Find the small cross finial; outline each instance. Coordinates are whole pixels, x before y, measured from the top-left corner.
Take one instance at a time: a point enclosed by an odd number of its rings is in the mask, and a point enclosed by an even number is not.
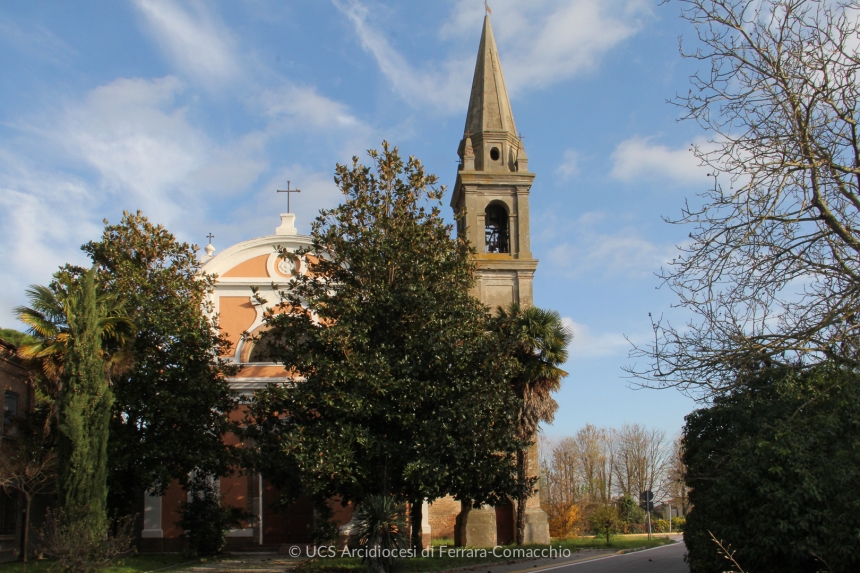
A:
[[[209,243],[211,246],[212,242],[212,239],[216,237],[210,232],[207,236],[207,238],[209,239]]]
[[[278,193],[287,193],[287,201],[288,199],[287,211],[289,214],[290,210],[290,194],[293,193],[299,193],[302,191],[299,189],[290,189],[290,181],[288,180],[287,190],[277,190]]]
[[[489,6],[487,0],[484,0],[486,14],[489,15],[493,14],[492,13],[492,11]]]

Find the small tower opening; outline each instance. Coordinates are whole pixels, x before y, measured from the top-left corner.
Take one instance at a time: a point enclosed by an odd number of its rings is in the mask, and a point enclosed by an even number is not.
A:
[[[494,161],[498,161],[500,157],[500,152],[498,148],[497,147],[493,147],[490,151],[490,158]]]
[[[509,229],[508,212],[502,204],[494,203],[488,206],[485,211],[485,244],[487,253],[510,253]]]

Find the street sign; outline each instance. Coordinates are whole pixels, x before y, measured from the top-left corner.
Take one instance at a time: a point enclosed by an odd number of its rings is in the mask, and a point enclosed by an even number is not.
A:
[[[640,506],[643,510],[651,512],[654,508],[654,504],[653,502],[654,496],[652,491],[651,490],[640,492]]]

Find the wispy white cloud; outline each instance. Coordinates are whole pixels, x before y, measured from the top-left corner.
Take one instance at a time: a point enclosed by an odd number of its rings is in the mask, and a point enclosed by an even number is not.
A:
[[[332,0],[334,4],[351,22],[364,49],[372,54],[381,70],[391,83],[395,91],[404,99],[413,103],[430,104],[436,108],[449,112],[460,109],[467,104],[470,83],[469,78],[474,62],[464,57],[446,60],[436,67],[417,70],[390,44],[384,33],[374,27],[368,20],[368,8],[357,0]]]
[[[120,79],[92,90],[82,103],[69,107],[59,122],[57,140],[71,156],[83,161],[98,172],[100,187],[122,199],[131,209],[143,208],[165,223],[181,219],[183,211],[204,192],[215,194],[247,187],[267,165],[261,157],[261,143],[250,136],[223,150],[205,132],[189,122],[186,108],[177,101],[183,91],[183,84],[175,77],[169,76],[155,80]],[[227,179],[218,176],[230,173]]]
[[[63,263],[85,263],[85,258],[78,246],[93,237],[98,228],[98,219],[92,216],[93,205],[99,203],[91,187],[80,178],[53,170],[40,161],[38,165],[24,155],[0,146],[0,245],[0,264],[3,286],[0,290],[0,326],[20,328],[12,314],[12,308],[23,303],[21,294],[28,285],[36,283],[43,284],[49,281],[52,273]]]
[[[567,180],[580,173],[579,163],[580,157],[578,151],[571,149],[567,149],[563,154],[563,159],[561,164],[556,168],[556,172],[563,180]]]
[[[28,24],[20,21],[13,21],[0,12],[0,40],[13,46],[23,52],[33,54],[40,58],[51,62],[55,64],[66,63],[70,57],[76,54],[76,50],[41,24]]]
[[[625,228],[613,233],[580,233],[579,240],[572,243],[562,243],[551,249],[548,257],[551,263],[566,274],[579,276],[591,272],[603,275],[616,276],[620,275],[645,276],[655,272],[671,258],[675,247],[659,245],[642,237],[635,229]]]
[[[532,0],[525,2],[514,0],[495,0],[492,19],[493,29],[499,49],[508,89],[512,93],[531,88],[547,86],[594,68],[605,54],[638,32],[643,26],[643,19],[651,13],[650,5],[642,0]],[[442,37],[462,37],[476,34],[484,15],[483,4],[470,0],[459,0],[449,21],[442,28]]]
[[[556,221],[553,214],[537,214],[537,219],[545,224],[535,226],[554,230],[539,234],[539,240],[552,243],[545,258],[549,266],[548,272],[575,278],[586,276],[615,277],[646,277],[651,275],[674,256],[676,250],[673,244],[660,244],[648,239],[622,214],[610,216],[603,212],[585,212],[571,224],[563,225]],[[563,236],[557,229],[565,229]]]
[[[330,99],[319,94],[313,86],[295,86],[290,85],[264,91],[259,98],[262,115],[276,121],[285,121],[291,126],[306,126],[325,129],[338,128],[365,128],[361,121],[356,118],[345,104]]]
[[[214,5],[192,0],[181,5],[171,0],[134,0],[134,4],[143,16],[149,29],[162,49],[178,70],[186,76],[193,78],[205,84],[220,84],[237,76],[241,70],[235,54],[235,37],[213,10]]]
[[[569,78],[596,65],[604,54],[637,32],[641,26],[641,20],[650,10],[642,0],[534,0],[529,1],[499,0],[493,21],[494,31],[500,51],[508,90],[513,94],[526,89],[543,87]],[[457,41],[460,50],[435,66],[415,67],[391,45],[384,33],[369,22],[367,6],[358,0],[332,0],[339,10],[349,18],[364,49],[373,55],[381,71],[404,100],[417,104],[428,104],[443,112],[459,111],[466,105],[483,13],[483,5],[472,0],[461,0],[455,5],[450,18],[440,29],[441,39]],[[462,39],[466,37],[475,39],[467,45]]]
[[[575,322],[571,317],[563,317],[562,322],[573,334],[573,339],[568,348],[570,358],[590,358],[625,354],[630,349],[630,344],[622,333],[593,333],[588,325]]]
[[[101,220],[106,214],[141,209],[155,221],[177,230],[193,230],[194,222],[210,203],[236,192],[247,192],[267,167],[265,134],[253,132],[221,144],[189,120],[187,107],[182,101],[184,85],[174,76],[154,80],[120,79],[91,90],[82,100],[68,103],[54,113],[21,119],[14,125],[20,132],[17,140],[0,142],[0,242],[11,247],[0,250],[0,268],[6,269],[0,304],[0,324],[11,323],[11,307],[24,302],[19,298],[27,284],[48,282],[51,273],[64,261],[86,262],[77,246],[100,235]],[[39,149],[39,162],[28,159],[26,149]]]
[[[673,148],[653,143],[651,138],[636,136],[619,143],[611,157],[612,163],[611,176],[625,182],[631,182],[641,179],[659,179],[676,184],[705,183],[709,169],[700,165],[700,162],[693,153],[691,146],[680,148]],[[700,138],[696,143],[707,150],[709,144]]]

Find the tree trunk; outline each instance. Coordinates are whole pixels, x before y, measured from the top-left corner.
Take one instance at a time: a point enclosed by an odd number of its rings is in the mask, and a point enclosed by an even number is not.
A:
[[[30,521],[31,497],[28,493],[23,492],[25,499],[25,509],[23,533],[23,563],[28,563],[28,549]]]
[[[528,497],[528,493],[526,485],[527,456],[526,451],[522,448],[517,449],[517,477],[519,484],[519,489],[517,502],[516,525],[516,545],[523,545],[524,541],[525,519],[525,510]]]
[[[419,498],[411,501],[411,540],[410,544],[412,549],[419,555],[423,547],[422,540],[422,524],[423,518],[422,514],[423,506],[423,499]]]

